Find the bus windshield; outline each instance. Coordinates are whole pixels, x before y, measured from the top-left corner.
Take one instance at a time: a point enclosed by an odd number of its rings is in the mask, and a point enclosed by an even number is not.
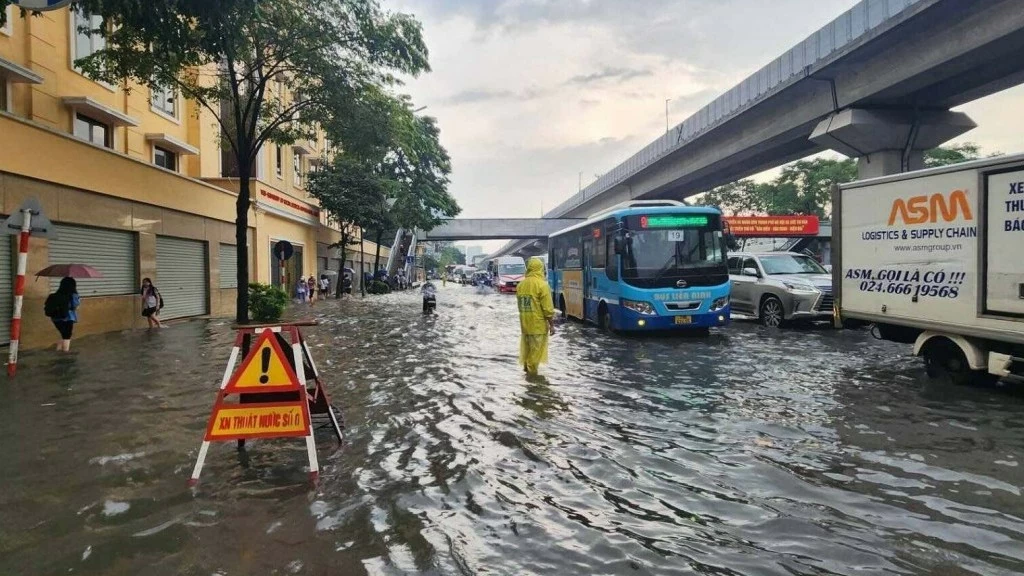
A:
[[[633,230],[626,232],[622,262],[624,279],[650,280],[656,282],[662,279],[680,279],[697,274],[717,273],[719,268],[724,268],[724,237],[722,231],[705,228],[690,228],[688,229],[659,229]]]
[[[502,264],[497,267],[499,275],[525,275],[526,271],[526,264]]]

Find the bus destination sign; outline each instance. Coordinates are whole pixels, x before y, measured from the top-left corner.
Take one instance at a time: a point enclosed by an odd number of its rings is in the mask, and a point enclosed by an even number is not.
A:
[[[641,216],[640,221],[641,227],[646,229],[653,228],[681,228],[704,227],[709,224],[709,218],[705,215],[651,215],[649,216]]]

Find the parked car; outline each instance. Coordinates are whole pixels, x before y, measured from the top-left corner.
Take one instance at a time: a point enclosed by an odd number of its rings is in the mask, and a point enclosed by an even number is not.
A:
[[[833,316],[832,276],[814,259],[805,255],[789,252],[768,252],[764,253],[729,253],[728,264],[732,284],[730,297],[733,311],[753,315],[765,326],[778,327],[789,321],[800,320],[830,320]]]

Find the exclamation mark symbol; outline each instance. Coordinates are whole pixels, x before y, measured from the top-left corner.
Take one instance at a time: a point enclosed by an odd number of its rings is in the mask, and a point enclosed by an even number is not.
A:
[[[262,374],[259,379],[261,384],[267,384],[269,381],[269,377],[267,373],[269,369],[269,365],[271,357],[271,349],[267,347],[261,351],[261,368]]]

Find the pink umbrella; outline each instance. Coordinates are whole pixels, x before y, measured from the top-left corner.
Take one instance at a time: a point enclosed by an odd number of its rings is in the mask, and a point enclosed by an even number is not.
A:
[[[47,267],[37,273],[36,277],[61,277],[84,278],[103,278],[102,272],[93,267],[82,264],[55,264]]]

